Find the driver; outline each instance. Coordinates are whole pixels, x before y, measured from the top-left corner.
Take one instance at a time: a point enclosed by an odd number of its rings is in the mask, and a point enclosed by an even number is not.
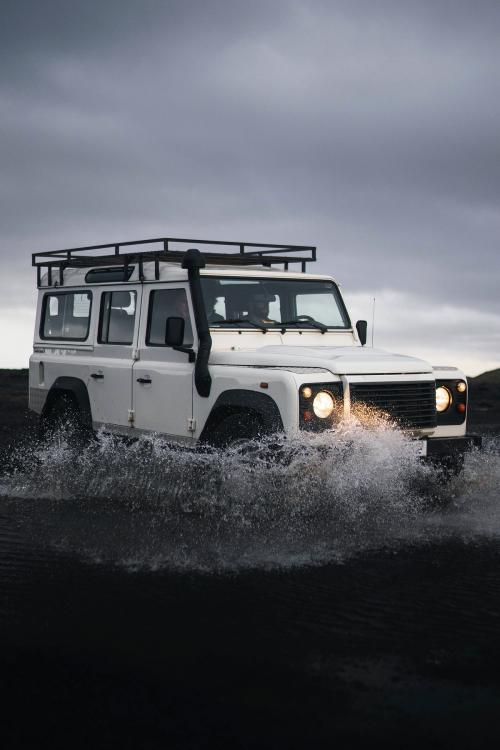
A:
[[[269,296],[258,294],[252,298],[249,305],[247,317],[248,319],[264,325],[276,324],[277,322],[269,317],[269,307],[270,301],[274,301]]]

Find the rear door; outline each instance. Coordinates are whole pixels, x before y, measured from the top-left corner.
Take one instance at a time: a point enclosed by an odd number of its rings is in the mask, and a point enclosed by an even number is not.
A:
[[[194,336],[193,313],[188,286],[183,284],[153,285],[145,286],[144,293],[142,320],[140,329],[138,358],[133,367],[133,394],[134,424],[137,429],[161,433],[184,442],[191,442],[194,437],[189,425],[193,415],[193,389],[194,367],[186,353],[177,351],[165,345],[165,335],[166,321],[168,317],[183,317],[185,321],[184,346],[189,347],[195,345]]]
[[[94,293],[99,299],[99,318],[96,333],[96,339],[87,384],[92,411],[93,421],[101,425],[128,431],[131,425],[129,420],[132,408],[132,367],[136,350],[139,330],[142,293],[142,285],[127,285],[127,287],[111,287],[99,289],[100,294]]]

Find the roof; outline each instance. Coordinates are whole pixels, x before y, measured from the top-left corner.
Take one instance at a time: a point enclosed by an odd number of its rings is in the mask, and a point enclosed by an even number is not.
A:
[[[254,277],[271,276],[275,278],[333,280],[329,275],[304,273],[297,271],[286,271],[281,268],[259,266],[259,265],[240,267],[228,265],[211,265],[200,271],[202,276],[243,276]],[[187,270],[183,269],[179,264],[160,262],[158,278],[155,274],[155,263],[143,263],[143,283],[151,283],[156,281],[173,282],[187,282],[188,278]],[[63,287],[104,285],[110,282],[86,282],[86,277],[89,271],[99,269],[103,266],[91,266],[83,268],[68,268],[64,270]],[[48,284],[48,272],[41,273],[39,288],[46,288],[61,287],[58,274],[53,274],[52,283]],[[128,280],[124,279],[116,283],[141,283],[138,264],[131,264],[132,272]]]

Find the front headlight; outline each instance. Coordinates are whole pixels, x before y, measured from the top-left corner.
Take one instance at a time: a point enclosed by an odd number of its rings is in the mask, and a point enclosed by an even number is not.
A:
[[[334,409],[334,400],[332,396],[328,393],[324,391],[320,391],[315,397],[313,403],[313,410],[315,414],[318,418],[324,419],[330,416]]]
[[[444,386],[440,386],[436,388],[436,409],[438,413],[445,412],[450,406],[452,402],[452,396],[450,390]]]

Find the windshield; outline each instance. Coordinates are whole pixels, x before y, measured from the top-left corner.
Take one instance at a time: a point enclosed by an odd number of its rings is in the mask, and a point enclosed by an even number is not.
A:
[[[202,277],[201,279],[209,326],[216,328],[259,328],[263,330],[270,328],[316,328],[324,332],[330,329],[343,329],[350,328],[349,318],[338,289],[334,283],[326,280],[277,279],[273,278]]]

